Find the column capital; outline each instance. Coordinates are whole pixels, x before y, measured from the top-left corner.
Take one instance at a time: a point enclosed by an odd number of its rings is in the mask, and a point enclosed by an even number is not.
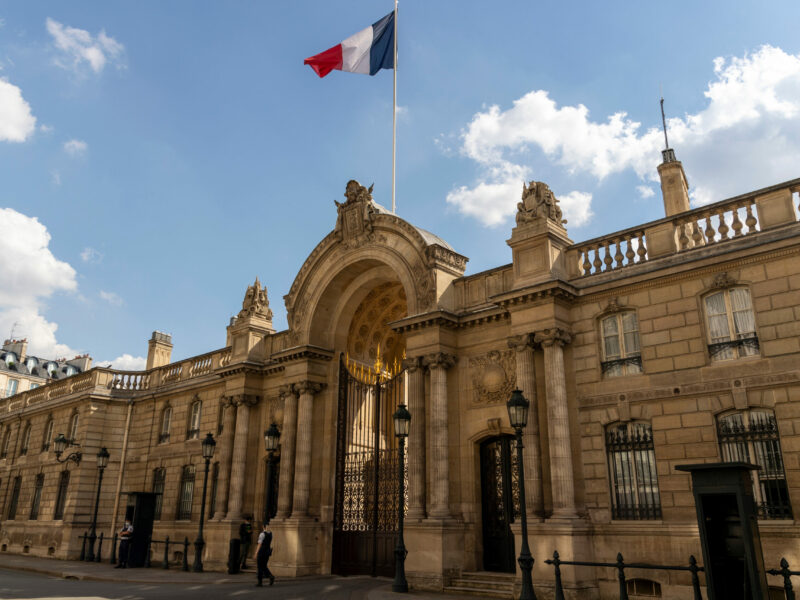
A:
[[[286,384],[279,387],[278,395],[281,400],[285,400],[286,397],[291,395],[296,397],[298,393],[295,390],[293,384]]]
[[[310,392],[313,395],[320,392],[324,388],[325,384],[311,381],[309,380],[303,380],[305,381],[295,382],[292,386],[293,390],[295,394],[300,395]]]
[[[445,352],[436,352],[425,356],[423,361],[425,366],[426,366],[430,369],[441,369],[446,370],[455,365],[456,360],[456,356]]]
[[[223,395],[220,399],[220,405],[223,407],[227,408],[235,405],[234,402],[234,396],[225,396]]]
[[[544,347],[549,347],[554,345],[563,346],[572,342],[572,337],[570,333],[563,329],[559,328],[549,328],[535,333],[534,338],[534,342]]]
[[[410,373],[413,373],[420,369],[424,367],[423,361],[423,357],[418,356],[416,357],[411,357],[407,358],[402,361],[402,367]]]
[[[251,407],[257,404],[260,399],[260,397],[256,395],[248,394],[238,394],[230,397],[231,403],[236,406],[246,406]]]
[[[524,334],[512,336],[508,338],[507,343],[509,348],[514,350],[517,352],[523,352],[532,347],[534,343],[534,335],[529,333],[530,334]]]

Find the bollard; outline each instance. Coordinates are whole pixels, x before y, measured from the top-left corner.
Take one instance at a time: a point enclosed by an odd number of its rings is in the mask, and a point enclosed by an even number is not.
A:
[[[690,570],[692,578],[692,583],[694,598],[694,600],[702,600],[702,594],[700,586],[699,579],[697,574],[699,570],[696,559],[694,555],[690,555]]]
[[[115,532],[112,539],[112,548],[111,553],[110,564],[116,564],[117,560],[116,559],[117,539],[117,535]]]
[[[82,546],[79,558],[80,562],[85,560],[86,552],[87,532],[84,532]]]
[[[165,569],[169,569],[169,536],[166,536],[166,538],[164,544],[164,553],[163,568]]]
[[[145,550],[145,555],[144,568],[151,568],[151,552],[152,536],[148,536],[146,545]]]
[[[618,576],[620,588],[619,596],[620,600],[629,600],[624,570],[625,567],[622,554],[618,552],[616,566],[618,570]]]
[[[102,531],[99,536],[99,540],[98,547],[95,559],[95,562],[101,562],[102,545],[104,537],[104,535]]]
[[[188,550],[189,544],[188,537],[185,538],[183,545],[184,546],[183,553],[183,558],[182,571],[189,571],[188,558]]]
[[[551,562],[554,566],[555,574],[555,600],[565,600],[561,576],[560,567],[561,562],[560,560],[558,551],[554,551],[553,560],[547,562]]]

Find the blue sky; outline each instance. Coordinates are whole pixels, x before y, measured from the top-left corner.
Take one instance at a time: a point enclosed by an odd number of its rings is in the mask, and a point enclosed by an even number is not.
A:
[[[286,327],[283,299],[307,254],[335,225],[335,206],[349,178],[375,184],[376,201],[391,204],[391,71],[373,77],[335,72],[322,80],[301,63],[389,13],[393,2],[196,2],[133,2],[0,2],[0,336],[28,337],[34,351],[52,356],[83,352],[121,367],[139,367],[152,329],[173,333],[176,359],[222,347],[228,318],[238,311],[246,287],[258,275],[267,286],[277,329]],[[399,19],[398,215],[438,234],[469,259],[468,273],[510,262],[508,239],[523,178],[546,181],[563,203],[571,238],[578,241],[664,216],[655,174],[661,146],[659,88],[663,86],[673,146],[686,169],[696,206],[800,176],[800,42],[797,37],[800,3],[787,2],[570,3],[401,0]]]

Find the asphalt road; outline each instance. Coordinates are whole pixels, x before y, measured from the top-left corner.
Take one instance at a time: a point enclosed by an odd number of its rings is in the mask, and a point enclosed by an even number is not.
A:
[[[392,582],[388,579],[364,577],[332,578],[305,580],[278,581],[271,587],[256,588],[254,579],[248,583],[200,584],[179,584],[171,583],[155,584],[103,582],[68,579],[39,574],[0,569],[0,600],[23,599],[52,600],[57,599],[128,600],[162,599],[179,600],[229,599],[233,600],[263,598],[271,600],[303,600],[307,599],[354,600],[367,600],[370,591],[386,586]]]

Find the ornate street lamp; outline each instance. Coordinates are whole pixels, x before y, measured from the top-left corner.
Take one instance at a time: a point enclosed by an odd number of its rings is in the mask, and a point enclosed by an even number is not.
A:
[[[395,553],[396,560],[395,575],[391,591],[398,593],[407,593],[409,589],[404,570],[404,563],[407,555],[407,551],[404,544],[403,531],[405,505],[404,472],[405,450],[405,442],[409,432],[411,416],[405,405],[401,404],[393,415],[395,434],[398,439],[398,488],[399,492],[398,505],[398,532]]]
[[[507,404],[507,408],[511,427],[515,429],[516,439],[518,480],[519,485],[522,544],[518,560],[522,573],[522,585],[520,600],[536,600],[532,582],[532,569],[534,562],[529,549],[528,539],[523,457],[522,429],[527,425],[529,402],[520,390],[513,390]]]
[[[274,458],[274,453],[278,448],[280,436],[280,432],[274,421],[264,433],[265,448],[268,453],[266,477],[266,493],[263,522],[266,524],[270,521],[272,508],[271,504],[273,493],[273,480]]]
[[[99,473],[97,490],[92,523],[89,538],[89,547],[86,559],[89,563],[95,561],[94,546],[96,539],[96,527],[101,487],[104,471],[108,463],[109,457],[109,453],[106,447],[102,447],[97,455],[97,466]],[[57,457],[60,453],[57,448]],[[59,437],[63,438],[63,435],[59,434]],[[57,438],[56,446],[59,442]]]
[[[215,450],[216,442],[210,432],[201,443],[202,451],[202,455],[205,462],[205,469],[198,536],[194,543],[195,549],[195,554],[193,568],[193,572],[203,572],[202,555],[205,543],[203,537],[203,529],[206,501],[206,496],[210,461],[213,457]]]
[[[55,453],[57,462],[64,463],[71,460],[77,464],[79,464],[83,455],[79,451],[71,453],[62,460],[60,457],[65,450],[68,444],[68,441],[62,433],[59,433],[54,441],[54,453]]]

